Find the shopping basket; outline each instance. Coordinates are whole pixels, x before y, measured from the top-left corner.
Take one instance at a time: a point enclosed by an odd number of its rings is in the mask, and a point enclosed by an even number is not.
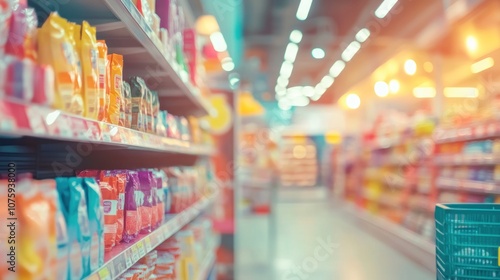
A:
[[[500,279],[500,262],[498,258],[500,247],[500,204],[438,204],[435,211],[436,227],[436,254],[437,276],[437,280],[481,280]]]

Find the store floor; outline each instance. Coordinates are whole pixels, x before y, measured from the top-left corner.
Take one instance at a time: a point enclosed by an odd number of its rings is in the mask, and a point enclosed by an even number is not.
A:
[[[390,246],[366,232],[361,227],[348,217],[344,216],[340,210],[324,200],[316,200],[306,199],[308,202],[299,202],[305,198],[299,195],[299,199],[278,203],[276,219],[274,234],[270,234],[269,216],[252,216],[240,217],[238,222],[237,247],[237,261],[236,280],[303,280],[307,279],[322,280],[380,280],[428,280],[435,279],[435,276],[419,266]]]

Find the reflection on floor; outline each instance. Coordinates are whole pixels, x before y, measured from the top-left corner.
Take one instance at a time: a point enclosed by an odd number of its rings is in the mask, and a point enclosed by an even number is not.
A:
[[[347,217],[343,216],[328,203],[324,201],[309,202],[304,203],[294,202],[282,202],[278,203],[274,235],[269,232],[270,225],[268,216],[259,217],[253,216],[241,217],[238,222],[237,249],[237,261],[236,280],[303,280],[308,279],[321,280],[325,279],[354,280],[427,280],[435,279],[435,276],[418,266],[394,249],[363,230]]]

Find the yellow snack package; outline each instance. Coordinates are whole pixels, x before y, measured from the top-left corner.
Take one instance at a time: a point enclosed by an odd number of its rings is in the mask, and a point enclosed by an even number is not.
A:
[[[109,103],[108,100],[107,89],[108,91],[107,80],[107,55],[108,49],[106,44],[104,40],[97,40],[98,56],[98,62],[97,60],[98,68],[98,76],[99,74],[98,83],[99,106],[98,119],[100,121],[105,121],[106,119],[108,109],[107,107]]]
[[[108,55],[109,64],[110,82],[109,84],[110,86],[109,94],[110,98],[108,113],[108,121],[112,124],[119,125],[121,104],[122,92],[123,61],[123,56],[116,54]]]
[[[79,53],[82,66],[84,111],[84,116],[91,119],[98,120],[98,115],[99,100],[98,93],[98,53],[96,35],[96,29],[87,22],[83,21],[81,30],[80,45]]]
[[[65,27],[68,23],[56,13],[51,13],[38,32],[38,63],[44,65],[50,65],[54,69],[55,77],[55,97],[53,107],[65,111],[70,111],[71,105],[76,79],[76,72],[73,46],[66,35],[66,31]]]
[[[77,50],[81,48],[81,42],[79,34],[81,33],[81,26],[74,23],[67,22],[66,28],[66,32],[69,42],[73,45],[72,55],[73,53],[75,63],[72,65],[75,69],[76,75],[74,81],[74,90],[72,99],[71,103],[71,107],[69,112],[78,115],[84,115],[84,104],[82,94],[82,67],[80,58],[79,53]]]

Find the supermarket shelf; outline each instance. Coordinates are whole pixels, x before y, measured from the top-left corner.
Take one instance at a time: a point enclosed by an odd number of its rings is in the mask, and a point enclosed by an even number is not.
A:
[[[435,157],[435,164],[442,166],[465,165],[495,165],[500,163],[500,154],[496,154],[490,153],[491,154],[483,153],[478,153],[474,154],[470,154],[448,155],[440,155]]]
[[[53,7],[64,17],[74,21],[88,20],[91,24],[96,26],[98,39],[106,40],[110,52],[124,55],[124,69],[125,77],[136,76],[144,77],[149,87],[159,92],[161,109],[166,110],[175,115],[193,115],[200,116],[209,114],[211,110],[208,104],[201,95],[200,91],[190,84],[187,72],[181,69],[174,59],[166,54],[161,48],[161,43],[158,37],[144,19],[131,0],[72,0],[60,5],[55,4]],[[39,12],[46,12],[47,6],[46,1],[40,0],[34,0],[40,7]],[[85,14],[90,18],[81,18]]]
[[[500,194],[500,186],[499,186],[493,182],[485,182],[470,180],[466,180],[451,178],[447,178],[441,177],[436,179],[436,184],[439,189],[446,190],[454,190],[458,191],[459,190],[472,192],[476,193],[493,194]]]
[[[445,143],[466,141],[486,139],[500,136],[500,122],[496,121],[490,121],[470,125],[459,128],[444,128],[436,129],[434,135],[434,140],[439,144]]]
[[[210,275],[211,272],[215,265],[216,258],[214,253],[212,252],[205,257],[205,258],[201,264],[197,279],[198,280],[207,280]]]
[[[35,165],[31,171],[28,167],[25,171],[30,172],[43,169],[44,164],[48,165],[48,169],[53,169],[52,162],[66,163],[71,150],[80,157],[79,164],[70,167],[75,169],[96,168],[151,168],[176,164],[192,165],[199,156],[210,156],[216,152],[212,147],[195,145],[188,142],[159,136],[80,117],[42,106],[24,103],[14,100],[0,99],[0,111],[2,115],[0,122],[0,143],[8,148],[3,151],[0,146],[0,154],[4,151],[4,159],[10,156],[15,158],[14,162],[20,162],[19,154],[24,152],[17,152],[8,145],[17,146],[33,147],[38,155],[35,159],[26,159],[25,162]]]
[[[86,279],[91,280],[109,280],[116,279],[140,259],[174,234],[197,217],[215,201],[215,197],[211,197],[202,199],[186,210],[179,214],[175,215],[171,218],[166,220],[161,227],[149,234],[141,235],[135,243],[127,244],[122,244],[116,247],[110,252],[105,255],[105,265]]]
[[[369,213],[351,204],[346,204],[344,211],[354,217],[365,226],[373,233],[381,238],[388,243],[395,247],[403,253],[430,271],[435,272],[436,268],[435,263],[435,245],[420,235],[401,226]]]

